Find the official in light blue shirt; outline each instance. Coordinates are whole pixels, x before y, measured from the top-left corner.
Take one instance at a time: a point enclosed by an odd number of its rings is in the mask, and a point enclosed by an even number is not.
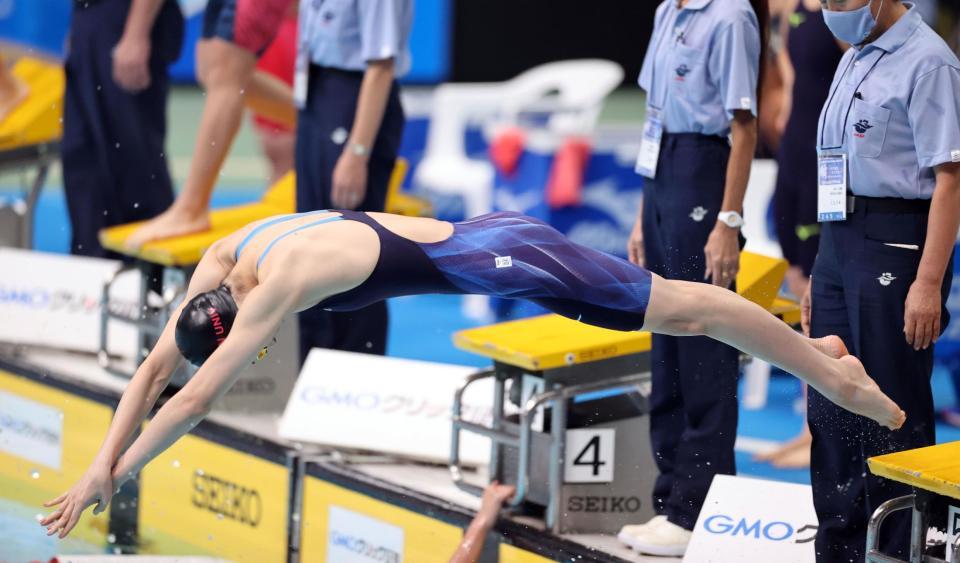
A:
[[[321,209],[344,209],[385,212],[388,184],[395,164],[405,121],[396,78],[409,70],[411,62],[408,44],[412,25],[413,0],[300,0],[297,69],[294,88],[301,109],[298,116],[296,154],[297,210],[303,212]],[[379,303],[346,314],[311,309],[300,314],[301,360],[314,347],[378,354],[385,354],[387,333],[387,309],[385,303]]]
[[[821,115],[816,140],[822,171],[833,170],[832,178],[821,177],[820,194],[829,194],[831,185],[839,192],[835,209],[820,205],[823,218],[846,218],[821,223],[821,237],[803,318],[812,338],[839,334],[850,353],[858,357],[880,388],[906,412],[906,426],[895,433],[835,408],[814,389],[808,392],[808,421],[813,436],[811,481],[819,524],[815,545],[818,561],[864,561],[867,521],[883,501],[911,493],[909,488],[871,475],[865,461],[872,456],[934,444],[935,421],[931,385],[934,343],[950,320],[945,304],[952,281],[953,250],[960,220],[960,61],[924,22],[915,6],[896,0],[825,0],[823,17],[835,37],[851,45],[839,64]],[[880,548],[885,554],[902,559],[909,558],[910,516],[889,517]],[[845,177],[847,197],[841,193]]]
[[[666,131],[676,133],[696,133],[726,136],[729,132],[734,110],[746,110],[757,116],[757,88],[760,41],[758,19],[747,0],[691,0],[679,9],[676,2],[663,2],[656,11],[654,32],[637,82],[647,94],[647,104],[661,109]]]
[[[647,93],[647,119],[636,170],[644,175],[643,202],[628,244],[629,259],[666,278],[711,283],[732,289],[739,266],[743,201],[757,139],[758,78],[761,58],[761,25],[768,25],[765,0],[667,0],[659,5],[638,83]],[[736,350],[716,341],[655,335],[652,347],[651,443],[660,473],[652,493],[657,525],[623,527],[618,536],[623,542],[644,553],[682,555],[715,474],[735,474],[734,446],[737,424],[737,383],[740,356]]]
[[[347,70],[364,71],[368,60],[394,59],[394,74],[399,77],[409,71],[411,60],[408,45],[413,16],[413,0],[301,0],[299,20],[301,42],[308,53],[309,60],[316,65]]]
[[[933,167],[947,162],[960,162],[960,63],[948,46],[923,21],[915,7],[911,6],[908,12],[878,39],[861,47],[848,49],[840,63],[819,121],[818,148],[821,153],[841,146],[848,159],[850,190],[854,195],[914,199],[931,199],[936,181]]]

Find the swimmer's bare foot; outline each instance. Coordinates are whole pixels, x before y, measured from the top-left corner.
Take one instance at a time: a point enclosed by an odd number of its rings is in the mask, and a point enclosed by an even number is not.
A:
[[[800,434],[769,451],[755,455],[752,460],[760,462],[769,462],[775,466],[779,467],[783,460],[795,456],[797,451],[807,450],[807,457],[809,460],[809,452],[812,442],[812,436],[808,427],[805,423],[803,429]]]
[[[4,121],[29,95],[29,86],[18,78],[11,75],[5,80],[0,80],[0,122]]]
[[[820,338],[812,338],[808,339],[809,343],[815,348],[824,354],[835,359],[839,359],[850,354],[848,350],[840,337],[836,335],[831,335]]]
[[[902,409],[881,391],[878,385],[866,373],[861,361],[854,356],[848,355],[837,360],[840,364],[840,369],[836,378],[828,381],[830,389],[823,389],[819,390],[825,397],[839,406],[851,412],[867,417],[892,430],[898,429],[905,423],[906,415]]]
[[[811,450],[812,444],[808,443],[805,447],[798,447],[786,452],[771,462],[774,467],[780,469],[801,469],[808,468],[811,463]]]
[[[185,235],[209,229],[210,225],[208,212],[198,216],[184,213],[172,207],[144,224],[128,237],[125,246],[131,249],[139,249],[145,244],[156,240]]]

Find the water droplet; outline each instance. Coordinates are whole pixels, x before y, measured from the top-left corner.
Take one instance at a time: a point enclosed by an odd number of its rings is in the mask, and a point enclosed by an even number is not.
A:
[[[40,473],[38,470],[34,469],[33,469],[30,474],[31,478],[36,480],[40,478]]]
[[[217,513],[216,517],[217,517],[218,520],[222,520],[224,517],[225,516],[221,513]]]
[[[213,535],[208,535],[208,541],[213,541],[214,537]]]
[[[173,460],[172,465],[175,468],[179,468],[181,464],[180,464],[179,460]]]
[[[116,543],[116,538],[115,534],[111,534],[113,533],[107,535],[107,542],[111,544]]]
[[[45,515],[37,513],[39,514],[35,514],[34,519],[38,522],[42,521],[44,518],[44,516]]]
[[[134,209],[139,208],[139,202],[135,202],[133,205]]]

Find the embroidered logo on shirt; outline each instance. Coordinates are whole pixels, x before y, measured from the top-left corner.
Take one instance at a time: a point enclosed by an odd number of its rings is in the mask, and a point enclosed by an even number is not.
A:
[[[853,126],[856,132],[854,135],[859,138],[864,138],[866,132],[873,127],[867,119],[862,119],[857,122]]]
[[[512,267],[512,256],[503,256],[501,257],[495,257],[495,265],[497,269],[503,268]]]
[[[701,222],[707,214],[707,210],[701,206],[696,206],[689,215],[693,220],[697,222]]]
[[[893,274],[887,272],[881,274],[881,276],[877,278],[879,282],[882,286],[890,286],[891,282],[898,278],[891,275]]]
[[[960,149],[954,149],[956,150],[951,150],[950,154],[951,158],[951,162],[960,162]]]
[[[683,81],[685,76],[692,70],[685,64],[682,64],[674,70],[677,76],[676,80]]]

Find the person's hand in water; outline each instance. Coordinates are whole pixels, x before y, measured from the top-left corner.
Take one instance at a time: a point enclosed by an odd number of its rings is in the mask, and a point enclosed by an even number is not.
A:
[[[113,480],[110,468],[99,464],[91,466],[79,481],[65,493],[54,499],[44,503],[44,507],[51,508],[57,506],[55,511],[40,521],[40,525],[47,527],[47,536],[57,533],[59,538],[63,539],[70,533],[77,523],[83,511],[91,505],[96,505],[93,514],[99,514],[106,509],[113,495]]]
[[[515,486],[501,484],[497,481],[494,481],[485,488],[480,510],[476,518],[484,518],[488,520],[491,526],[495,523],[500,510],[505,502],[513,496],[516,490]]]
[[[511,485],[503,485],[494,480],[485,488],[481,503],[481,506],[466,532],[460,546],[450,559],[450,563],[473,563],[479,560],[485,538],[496,522],[503,504],[515,494],[515,487]]]

